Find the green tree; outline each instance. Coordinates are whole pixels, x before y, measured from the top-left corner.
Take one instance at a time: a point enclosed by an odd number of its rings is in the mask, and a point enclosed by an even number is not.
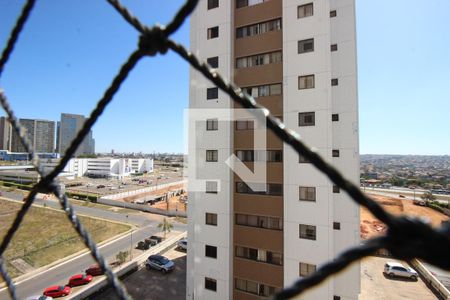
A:
[[[121,251],[116,255],[116,259],[120,265],[126,261],[129,254],[129,252],[127,251]]]
[[[429,201],[433,201],[437,198],[429,191],[427,191],[421,195],[421,197],[424,201],[428,202]]]
[[[164,218],[162,223],[158,224],[158,228],[162,231],[164,235],[164,239],[166,238],[166,234],[171,231],[172,228],[173,230],[173,224],[172,224],[165,218]]]

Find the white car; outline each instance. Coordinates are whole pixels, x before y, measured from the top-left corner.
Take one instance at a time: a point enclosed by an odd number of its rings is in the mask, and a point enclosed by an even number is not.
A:
[[[409,267],[405,267],[401,264],[396,262],[387,262],[384,267],[384,269],[383,273],[392,278],[396,276],[401,277],[409,278],[412,280],[417,280],[418,278],[418,273],[413,269]]]
[[[187,239],[182,239],[178,241],[177,245],[177,249],[180,250],[187,251]]]

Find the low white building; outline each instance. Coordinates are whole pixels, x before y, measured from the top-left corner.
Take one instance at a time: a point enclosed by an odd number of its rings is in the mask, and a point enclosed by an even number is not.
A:
[[[148,173],[153,172],[153,159],[134,159],[122,158],[118,159],[112,158],[98,158],[96,159],[87,159],[87,167],[86,176],[93,177],[112,177],[120,179],[125,176],[129,176],[133,173]]]
[[[134,173],[149,173],[153,172],[153,159],[140,159],[122,158],[118,159],[114,158],[74,158],[69,160],[62,173],[72,174],[74,178],[83,176],[121,179]],[[44,168],[44,172],[48,174],[59,163],[59,159],[51,159],[42,162],[42,167]]]

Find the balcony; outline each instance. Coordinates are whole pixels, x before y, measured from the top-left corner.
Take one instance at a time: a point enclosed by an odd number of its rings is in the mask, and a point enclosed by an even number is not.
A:
[[[253,227],[244,226],[238,225],[234,225],[234,244],[237,245],[245,245],[243,246],[259,249],[263,249],[279,253],[283,253],[283,230],[275,230]],[[275,268],[281,268],[283,267],[264,263],[254,262],[249,260],[241,259],[252,263],[260,265],[261,264],[270,266]],[[253,214],[256,214],[255,210],[253,209]]]
[[[277,62],[279,63],[274,63],[244,68],[236,69],[235,70],[234,82],[240,86],[255,86],[263,84],[278,83],[282,82],[283,76],[282,62]]]
[[[282,16],[282,0],[271,0],[260,4],[235,9],[234,16],[235,14],[235,26],[238,27],[261,22],[267,20],[276,18]]]

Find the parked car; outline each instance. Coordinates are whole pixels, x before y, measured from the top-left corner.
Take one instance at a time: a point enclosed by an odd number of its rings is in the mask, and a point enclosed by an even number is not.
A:
[[[87,269],[85,271],[86,274],[89,275],[94,276],[103,275],[104,273],[100,266],[96,264],[97,265],[92,265]]]
[[[84,274],[78,274],[73,276],[69,279],[68,286],[72,287],[77,286],[78,286],[90,283],[92,280],[92,275]]]
[[[69,295],[71,290],[72,289],[68,286],[60,286],[54,285],[56,286],[51,286],[45,289],[43,293],[44,296],[56,297],[60,297]]]
[[[105,188],[105,185],[99,184],[101,185],[97,185],[97,189],[104,188]]]
[[[52,300],[53,298],[49,296],[41,295],[33,295],[35,296],[28,297],[27,300]]]
[[[163,256],[159,255],[150,255],[146,261],[146,268],[149,269],[154,269],[159,270],[163,273],[166,273],[173,270],[174,268],[174,262]]]
[[[413,269],[409,267],[405,267],[401,264],[396,262],[387,262],[384,267],[384,272],[382,272],[392,278],[396,276],[402,277],[409,278],[413,280],[417,280],[418,278],[418,273]]]
[[[401,194],[400,193],[399,198],[405,198],[405,196]]]
[[[187,239],[182,239],[177,242],[177,247],[176,249],[180,250],[187,251]]]
[[[417,200],[413,200],[413,204],[421,206],[425,206],[426,204],[424,200],[419,200],[415,199]]]
[[[153,235],[149,237],[151,238],[150,239],[156,240],[159,244],[160,243],[162,242],[162,237],[157,236]]]

